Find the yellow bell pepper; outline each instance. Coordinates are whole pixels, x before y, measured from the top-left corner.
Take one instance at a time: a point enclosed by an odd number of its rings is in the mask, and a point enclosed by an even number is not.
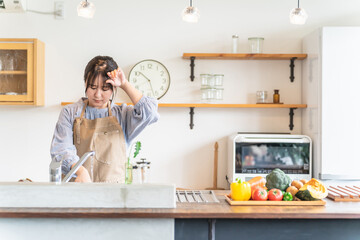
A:
[[[250,200],[251,196],[251,187],[249,183],[247,182],[242,182],[240,178],[239,180],[237,177],[236,181],[238,182],[233,182],[230,187],[231,189],[231,198],[236,201],[246,201]]]

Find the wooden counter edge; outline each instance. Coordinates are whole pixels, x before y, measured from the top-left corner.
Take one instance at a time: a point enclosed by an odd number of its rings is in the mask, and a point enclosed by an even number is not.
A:
[[[0,218],[164,218],[187,219],[193,218],[202,219],[210,219],[208,218],[217,219],[360,219],[360,213],[227,213],[205,212],[182,212],[184,211],[177,212],[177,209],[84,209],[34,208],[0,208]]]

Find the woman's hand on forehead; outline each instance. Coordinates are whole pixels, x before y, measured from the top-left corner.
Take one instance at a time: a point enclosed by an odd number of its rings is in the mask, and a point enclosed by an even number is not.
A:
[[[121,71],[123,70],[119,68],[107,73],[107,75],[111,78],[107,80],[106,83],[108,83],[114,86],[115,87],[120,87],[126,83],[127,81],[127,80],[123,71]]]

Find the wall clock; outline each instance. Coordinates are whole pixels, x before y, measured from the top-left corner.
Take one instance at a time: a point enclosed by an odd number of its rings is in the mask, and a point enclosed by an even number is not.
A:
[[[166,67],[161,63],[155,60],[149,59],[138,62],[130,71],[129,76],[129,82],[137,89],[142,92],[143,95],[153,97],[159,99],[165,95],[169,88],[170,84],[170,75]]]

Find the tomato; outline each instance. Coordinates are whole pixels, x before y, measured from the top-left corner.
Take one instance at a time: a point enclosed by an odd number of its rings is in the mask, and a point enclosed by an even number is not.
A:
[[[260,187],[257,187],[252,193],[252,200],[266,201],[268,198],[268,194],[266,190]]]
[[[278,189],[272,189],[268,192],[268,196],[269,200],[276,201],[281,201],[283,197],[282,191]]]

